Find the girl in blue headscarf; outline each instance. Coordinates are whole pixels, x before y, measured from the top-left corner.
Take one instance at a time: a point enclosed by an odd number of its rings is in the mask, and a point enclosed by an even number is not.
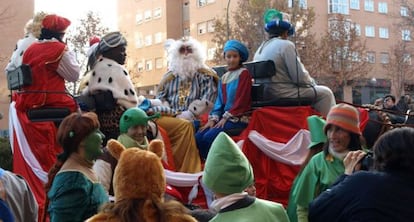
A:
[[[224,57],[227,63],[227,71],[221,78],[219,82],[218,95],[214,107],[209,116],[208,122],[196,133],[196,142],[202,158],[206,158],[212,142],[221,131],[227,131],[234,129],[245,128],[247,125],[247,116],[243,115],[251,109],[251,94],[252,78],[249,72],[242,64],[244,62],[249,58],[249,52],[245,45],[236,40],[228,40],[224,46]]]

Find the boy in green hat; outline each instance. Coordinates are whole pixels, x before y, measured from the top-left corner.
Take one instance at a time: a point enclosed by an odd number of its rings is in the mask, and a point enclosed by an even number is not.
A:
[[[202,179],[204,184],[215,194],[216,198],[212,203],[210,207],[219,212],[211,221],[215,222],[228,221],[251,221],[272,222],[276,221],[281,222],[289,222],[286,212],[281,204],[249,196],[244,190],[254,182],[253,170],[248,160],[232,139],[222,131],[214,140],[207,158]]]
[[[159,118],[159,114],[148,116],[142,109],[134,107],[126,110],[122,115],[119,122],[120,134],[117,139],[119,142],[127,148],[136,147],[146,150],[149,144],[147,136],[148,126],[148,121],[155,118]],[[114,196],[112,184],[113,177],[113,173],[117,164],[117,160],[110,154],[106,148],[104,148],[104,153],[96,161],[93,167],[101,183],[109,194],[110,196]]]
[[[308,147],[309,151],[307,157],[302,165],[301,170],[295,178],[298,178],[302,170],[313,156],[321,151],[322,151],[324,143],[328,140],[324,132],[324,126],[326,125],[326,121],[322,118],[316,115],[312,115],[307,118],[308,128],[310,132],[311,142]],[[297,179],[295,179],[292,185],[288,204],[287,211],[289,218],[290,222],[297,222],[298,220],[297,211],[297,207],[295,199],[293,192],[297,186]]]

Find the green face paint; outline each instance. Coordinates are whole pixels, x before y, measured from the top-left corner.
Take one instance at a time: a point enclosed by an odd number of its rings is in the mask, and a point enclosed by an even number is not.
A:
[[[84,138],[83,142],[85,150],[85,158],[91,161],[95,160],[97,157],[103,153],[102,148],[103,137],[104,139],[105,137],[103,133],[98,129],[96,130],[88,135],[88,136]]]

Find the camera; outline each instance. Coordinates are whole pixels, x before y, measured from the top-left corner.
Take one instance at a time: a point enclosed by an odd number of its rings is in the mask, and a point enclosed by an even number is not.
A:
[[[373,170],[374,160],[373,156],[373,152],[372,151],[368,151],[364,157],[362,158],[360,162],[361,166],[361,170],[368,171],[369,171]]]

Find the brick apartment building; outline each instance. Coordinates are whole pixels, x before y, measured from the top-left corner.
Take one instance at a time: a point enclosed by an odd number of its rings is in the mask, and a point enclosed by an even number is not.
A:
[[[127,65],[133,77],[134,83],[143,95],[154,95],[156,87],[162,76],[166,71],[167,62],[164,47],[165,40],[169,38],[178,39],[183,36],[191,36],[197,39],[206,47],[208,60],[212,60],[215,50],[215,46],[211,41],[214,31],[214,18],[219,17],[223,18],[226,14],[228,3],[230,15],[237,6],[239,0],[123,0],[118,2],[118,25],[121,31],[125,33],[129,42],[128,49],[128,60]],[[389,61],[391,55],[390,47],[400,39],[405,39],[409,44],[412,37],[409,29],[397,29],[397,25],[404,16],[412,16],[404,5],[399,4],[394,0],[335,0],[315,1],[299,0],[300,5],[306,8],[313,7],[316,14],[316,21],[311,31],[319,36],[327,31],[329,19],[336,13],[344,14],[351,22],[355,23],[362,39],[366,41],[367,51],[366,56],[373,67],[372,71],[363,76],[361,81],[352,88],[353,103],[369,103],[375,98],[394,91],[391,82],[383,65]],[[413,80],[408,78],[405,93],[412,93]],[[286,4],[291,6],[293,0],[287,0]],[[407,54],[407,60],[411,60],[411,55]],[[345,100],[349,101],[350,97],[345,96]],[[208,61],[209,65],[214,65]]]
[[[7,88],[6,75],[4,74],[4,70],[12,53],[15,48],[17,40],[23,37],[24,33],[23,29],[28,20],[32,18],[34,13],[34,0],[16,0],[12,1],[0,1],[0,32],[2,33],[2,37],[0,43],[0,67],[2,74],[0,74],[0,113],[3,114],[3,118],[0,121],[0,136],[8,135],[8,116],[10,99],[9,96],[10,94]]]

